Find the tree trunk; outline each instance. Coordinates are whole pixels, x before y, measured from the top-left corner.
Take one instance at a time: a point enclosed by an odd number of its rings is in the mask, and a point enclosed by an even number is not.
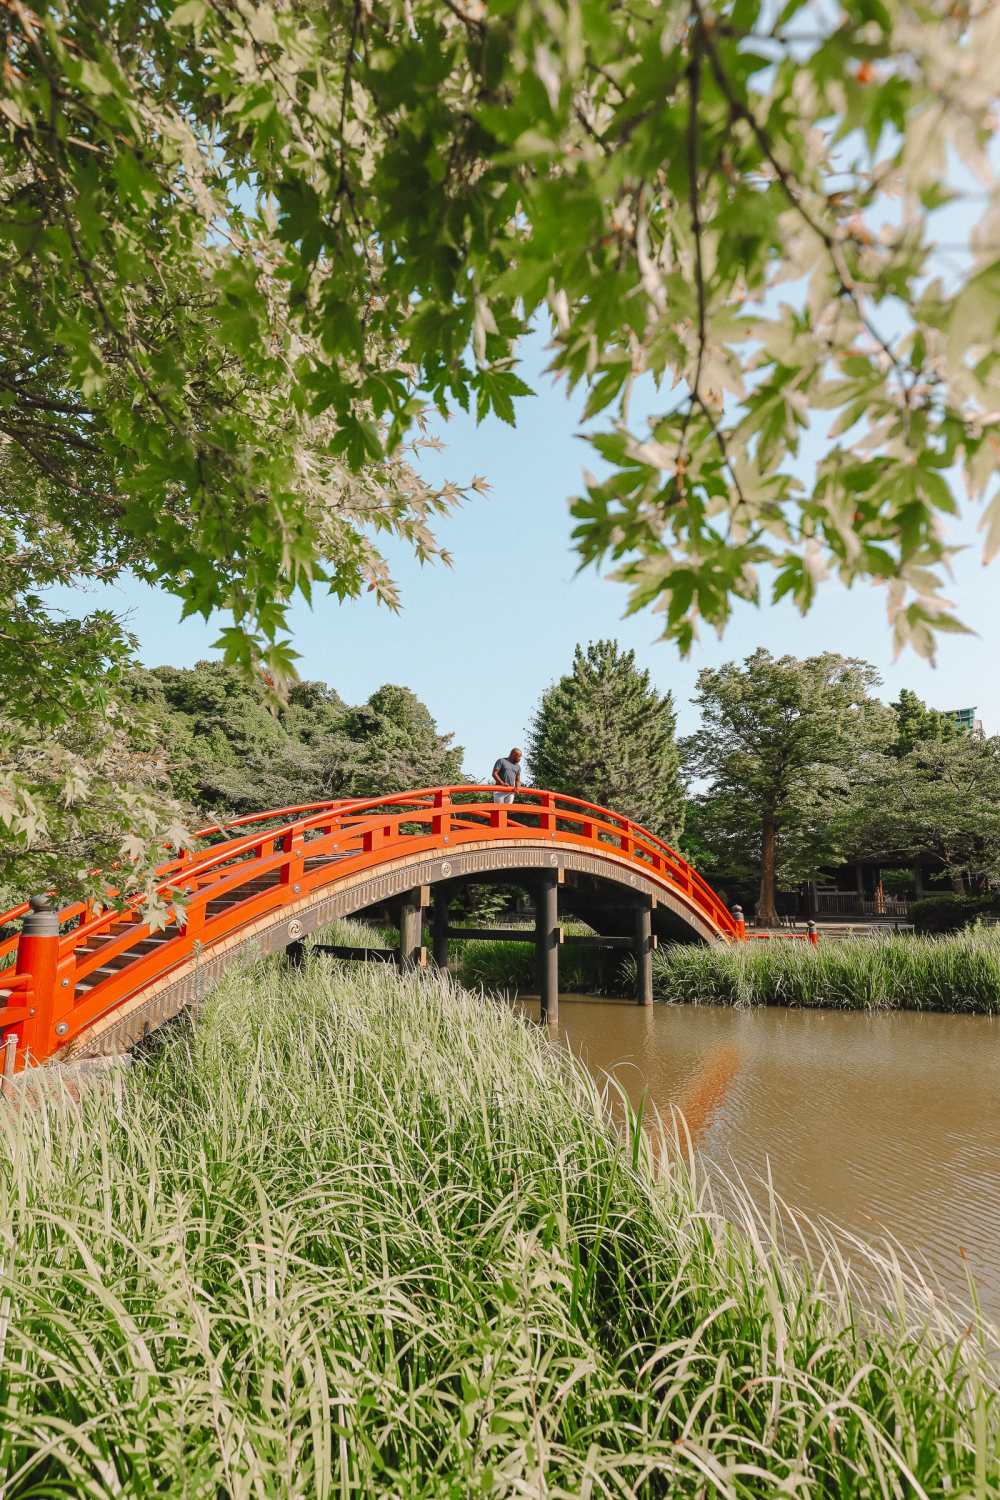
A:
[[[966,892],[964,877],[960,871],[951,870],[949,875],[952,891],[959,896],[964,896]]]
[[[777,828],[773,815],[765,814],[762,821],[762,841],[760,889],[757,904],[757,921],[767,926],[776,926],[778,922],[775,901],[775,880],[777,837]]]

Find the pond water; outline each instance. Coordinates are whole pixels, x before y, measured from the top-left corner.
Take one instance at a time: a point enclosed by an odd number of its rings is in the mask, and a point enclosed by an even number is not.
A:
[[[611,1072],[637,1104],[644,1094],[664,1115],[677,1106],[683,1111],[701,1161],[741,1175],[759,1202],[766,1203],[768,1169],[776,1192],[794,1211],[877,1244],[889,1236],[952,1301],[966,1306],[971,1270],[987,1319],[1000,1325],[1000,1021],[983,1017],[670,1006],[643,1008],[627,1003],[568,996],[561,999],[559,1035],[596,1073]]]

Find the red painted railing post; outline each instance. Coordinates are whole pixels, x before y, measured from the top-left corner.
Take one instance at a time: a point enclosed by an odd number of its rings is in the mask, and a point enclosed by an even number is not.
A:
[[[450,836],[451,826],[451,806],[450,795],[445,791],[441,790],[434,793],[433,804],[435,811],[432,819],[431,828],[432,835],[441,837],[443,841],[447,841]]]
[[[191,892],[191,896],[185,908],[184,915],[184,924],[186,936],[190,941],[193,950],[196,942],[200,942],[205,925],[207,905],[207,897],[199,890],[195,889]]]
[[[58,981],[59,953],[59,914],[52,910],[47,896],[41,895],[30,898],[31,912],[24,917],[18,943],[15,976],[30,975],[30,984],[25,994],[28,1016],[22,1024],[21,1043],[27,1063],[29,1056],[37,1061],[46,1059],[51,1050]]]
[[[741,905],[734,905],[731,910],[736,926],[736,941],[747,941],[746,926]]]
[[[286,833],[281,842],[282,851],[289,856],[288,861],[282,865],[280,875],[280,885],[290,887],[293,894],[300,894],[305,862],[304,843],[304,833],[300,830]]]

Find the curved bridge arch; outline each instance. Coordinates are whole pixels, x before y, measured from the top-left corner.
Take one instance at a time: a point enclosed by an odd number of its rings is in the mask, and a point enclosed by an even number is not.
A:
[[[714,891],[679,854],[633,821],[593,804],[534,788],[518,789],[511,803],[494,802],[492,788],[460,786],[270,810],[199,832],[199,840],[216,839],[210,846],[165,862],[156,888],[172,906],[169,924],[157,932],[144,919],[139,898],[99,913],[79,902],[54,914],[25,903],[0,916],[0,927],[20,921],[21,933],[0,943],[0,1030],[17,1065],[121,1050],[199,998],[238,956],[282,949],[335,920],[401,898],[415,888],[453,881],[528,878],[553,870],[599,907],[603,890],[648,902],[660,930],[716,944],[740,939],[741,925]]]

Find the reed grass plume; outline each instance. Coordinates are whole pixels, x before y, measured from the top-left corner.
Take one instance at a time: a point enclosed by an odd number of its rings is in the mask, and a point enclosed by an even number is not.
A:
[[[621,1129],[608,1127],[609,1094],[538,1030],[498,1003],[462,992],[443,976],[399,976],[373,964],[350,969],[313,956],[300,973],[268,961],[229,977],[210,995],[196,1024],[175,1024],[149,1056],[67,1102],[54,1084],[0,1118],[0,1486],[5,1500],[47,1496],[315,1497],[674,1496],[998,1496],[998,1390],[974,1331],[902,1296],[882,1320],[858,1316],[851,1277],[833,1253],[821,1275],[786,1261],[748,1203],[742,1230],[728,1226],[682,1167],[656,1168],[663,1155],[620,1095],[614,1102]]]

